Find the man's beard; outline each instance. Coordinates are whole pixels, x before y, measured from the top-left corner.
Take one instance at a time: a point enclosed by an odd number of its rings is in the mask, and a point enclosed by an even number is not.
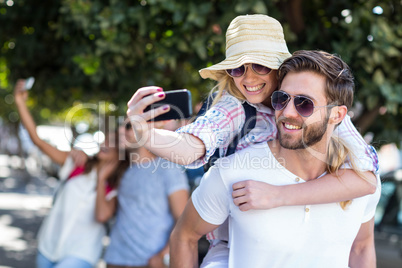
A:
[[[305,149],[308,147],[312,146],[321,141],[325,134],[327,130],[328,125],[329,117],[325,116],[327,117],[321,123],[319,122],[311,124],[308,126],[302,125],[302,137],[298,140],[292,141],[292,136],[289,134],[281,133],[281,129],[279,126],[283,121],[291,123],[292,120],[286,120],[286,118],[279,118],[277,122],[278,136],[279,142],[282,147],[288,149],[292,150]]]

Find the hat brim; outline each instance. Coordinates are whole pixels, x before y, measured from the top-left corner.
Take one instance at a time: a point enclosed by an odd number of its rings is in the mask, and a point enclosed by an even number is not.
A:
[[[267,54],[269,53],[250,53],[246,55],[242,54],[238,56],[234,55],[226,59],[219,63],[206,68],[200,70],[199,72],[202,78],[206,79],[209,78],[215,80],[217,80],[219,76],[217,74],[227,69],[233,69],[241,66],[242,65],[250,63],[254,63],[258,64],[277,70],[284,60],[290,57],[292,55],[289,53],[279,53],[281,52],[274,53],[270,52],[268,57]]]

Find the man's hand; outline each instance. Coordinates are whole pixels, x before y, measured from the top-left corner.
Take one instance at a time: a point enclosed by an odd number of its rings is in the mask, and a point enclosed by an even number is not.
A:
[[[248,180],[244,181],[238,182],[232,185],[233,190],[232,195],[234,204],[239,207],[240,211],[247,211],[251,209],[269,209],[281,206],[281,201],[280,186],[276,186],[266,183],[258,181]]]

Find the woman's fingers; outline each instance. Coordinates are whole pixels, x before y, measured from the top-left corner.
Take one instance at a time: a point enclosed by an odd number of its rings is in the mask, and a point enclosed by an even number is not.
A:
[[[144,111],[148,106],[153,104],[158,101],[163,100],[165,97],[165,93],[163,92],[159,92],[145,97],[140,100],[135,104],[130,107],[134,110],[136,111],[134,112],[140,113],[144,112]]]
[[[163,105],[163,106],[153,109],[152,109],[148,111],[143,113],[142,117],[147,121],[151,120],[151,119],[155,118],[160,115],[167,113],[170,109],[170,106],[168,105]]]
[[[141,100],[146,96],[159,92],[163,92],[163,89],[160,87],[154,86],[150,86],[148,87],[144,87],[140,88],[134,93],[132,97],[127,104],[129,106],[130,106],[134,105]]]
[[[151,96],[147,97],[146,97],[141,100],[135,105],[129,106],[127,112],[127,116],[129,117],[131,122],[139,119],[137,118],[140,117],[144,120],[148,121],[156,117],[169,111],[170,110],[170,106],[168,105],[164,105],[144,112],[145,108],[154,103],[157,101],[161,100],[165,97],[165,93],[157,93]]]
[[[170,109],[169,105],[164,105],[160,107],[153,109],[144,112],[148,106],[152,104],[165,98],[165,94],[162,89],[162,88],[154,86],[144,87],[137,90],[137,91],[130,100],[127,104],[128,105],[127,114],[129,120],[130,120],[135,137],[137,143],[145,144],[149,141],[150,135],[150,129],[154,128],[154,124],[148,121],[154,118],[169,111]]]
[[[18,79],[15,85],[14,92],[14,96],[16,100],[16,102],[18,102],[22,100],[24,101],[26,100],[28,96],[28,92],[25,89],[25,80],[23,79]]]
[[[149,122],[148,121],[156,117],[169,111],[170,109],[169,105],[166,105],[153,109],[139,115],[138,114],[130,115],[129,110],[127,113],[133,129],[135,130],[133,131],[140,131],[148,127]]]
[[[16,84],[15,87],[15,92],[21,92],[25,91],[25,80],[23,79],[18,79]]]

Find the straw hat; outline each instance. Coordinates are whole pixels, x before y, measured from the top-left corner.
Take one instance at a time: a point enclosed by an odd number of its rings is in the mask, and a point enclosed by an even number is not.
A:
[[[280,23],[275,19],[266,15],[243,15],[235,18],[230,24],[226,33],[226,59],[219,63],[207,68],[202,69],[199,71],[202,78],[209,78],[217,80],[217,72],[223,70],[236,68],[247,63],[254,63],[266,66],[272,69],[278,69],[281,63],[287,58],[291,56],[289,52],[285,41],[282,27]]]

